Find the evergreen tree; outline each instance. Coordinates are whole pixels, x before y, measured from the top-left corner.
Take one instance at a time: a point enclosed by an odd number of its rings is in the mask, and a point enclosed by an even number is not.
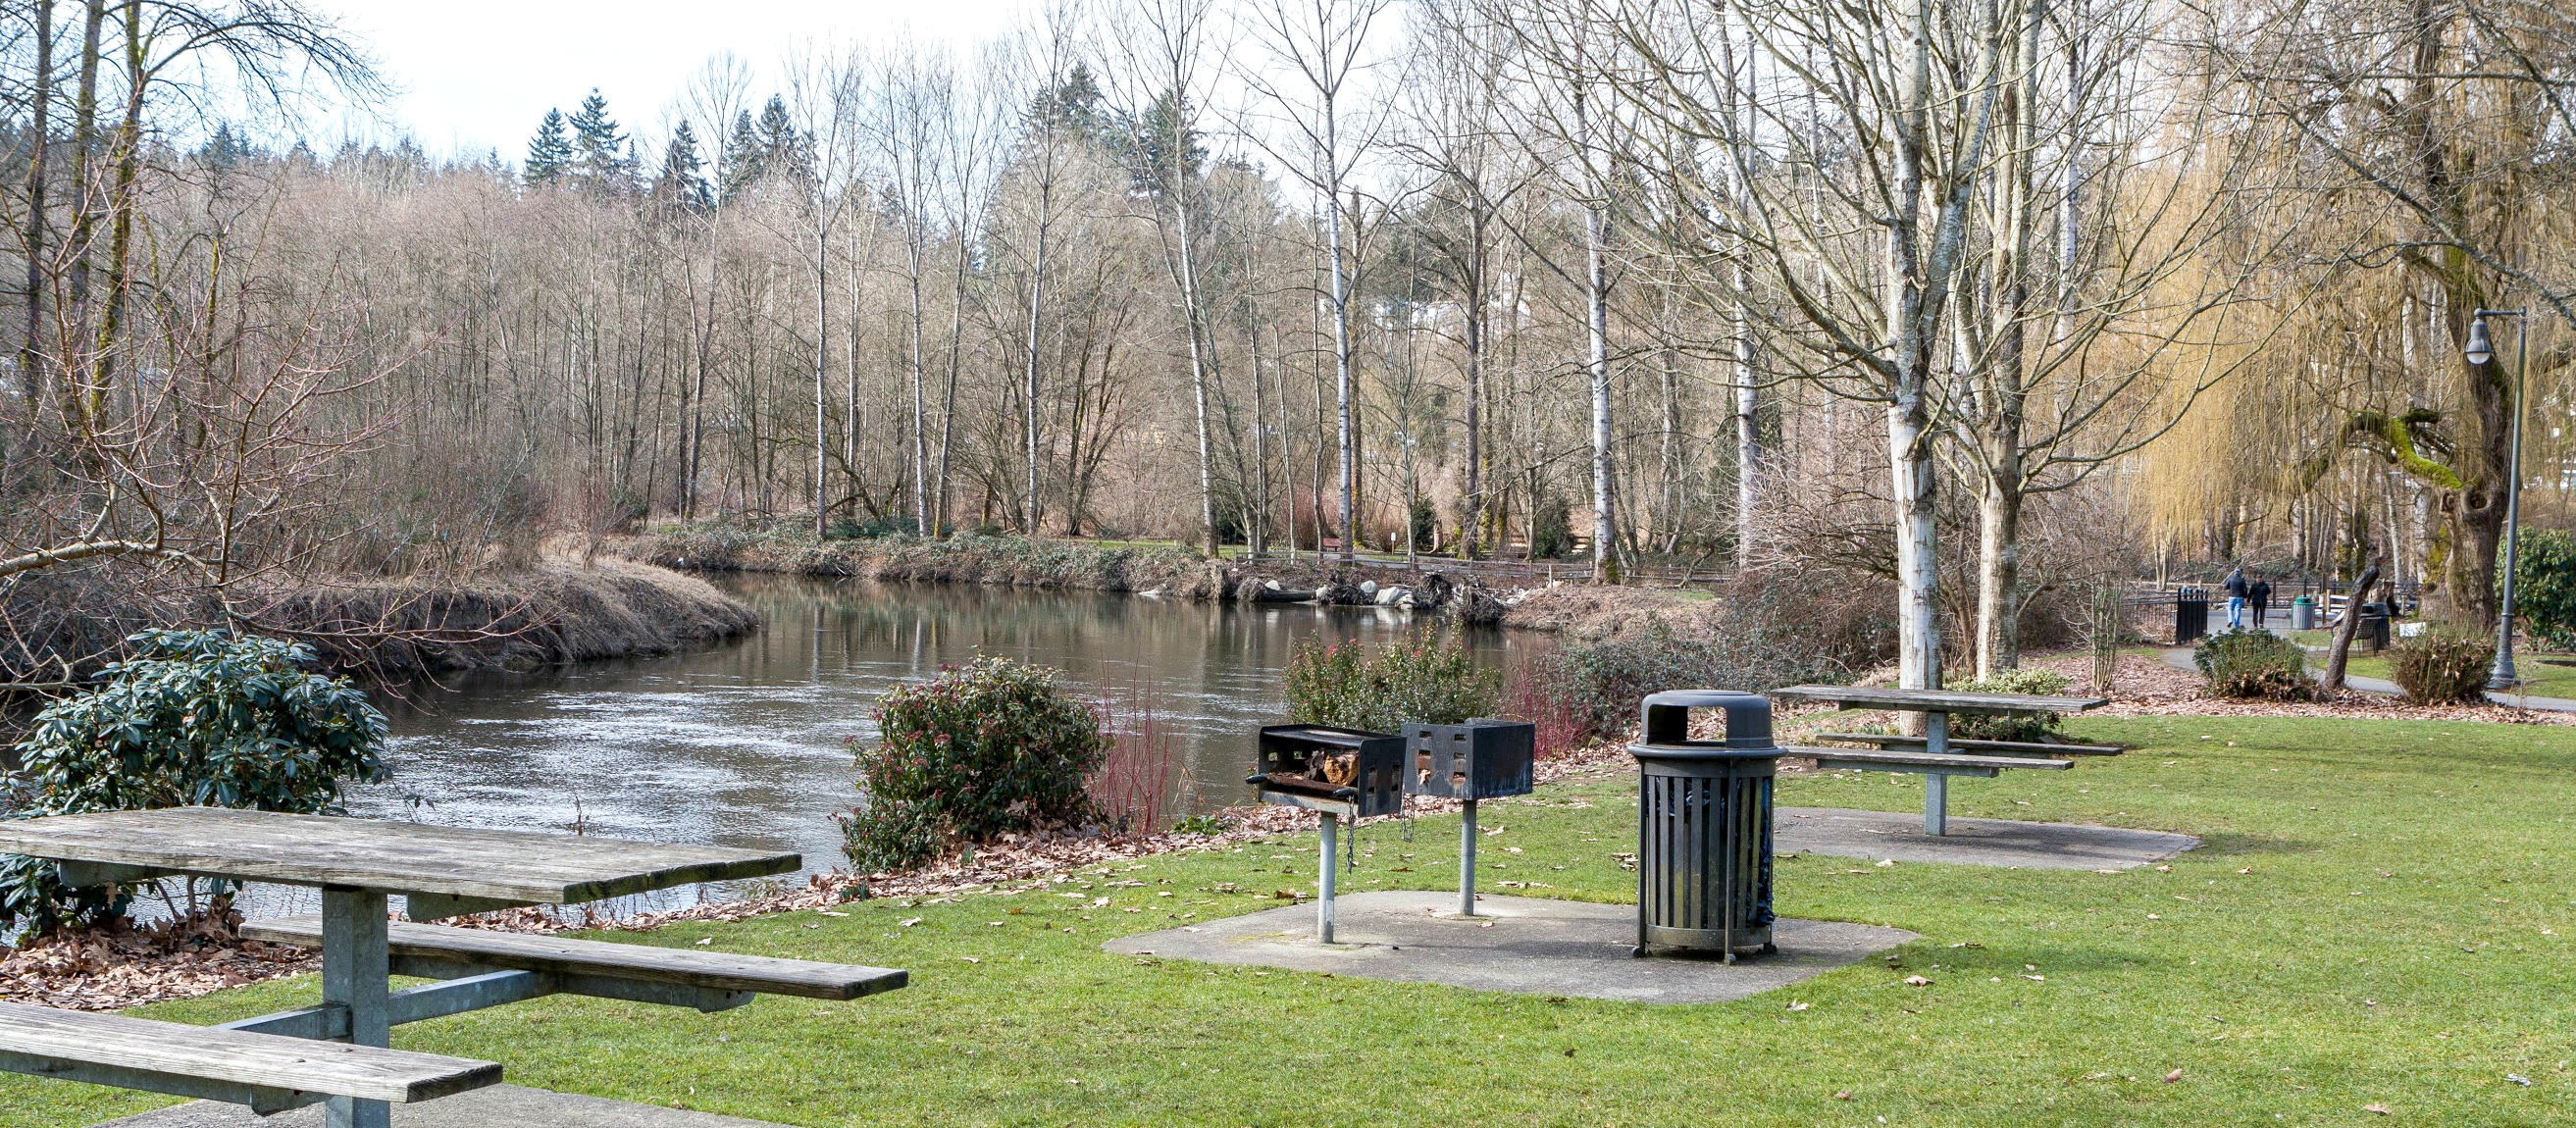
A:
[[[1076,63],[1059,86],[1039,92],[1031,108],[1032,119],[1041,124],[1052,124],[1062,130],[1107,141],[1113,140],[1117,129],[1101,109],[1103,96],[1096,79],[1084,64]]]
[[[565,118],[558,109],[549,109],[529,146],[527,157],[522,173],[525,183],[531,187],[558,183],[567,172],[575,157]]]
[[[685,120],[675,128],[652,189],[652,197],[665,214],[701,212],[711,207],[714,201],[702,172],[704,165],[693,131]]]
[[[741,111],[738,115],[726,140],[719,161],[720,200],[728,202],[738,197],[763,176],[766,170],[757,128],[749,111]]]
[[[1180,185],[1196,184],[1202,180],[1208,156],[1202,133],[1193,128],[1175,128],[1176,123],[1185,120],[1178,93],[1167,91],[1141,112],[1118,115],[1117,128],[1106,138],[1110,147],[1128,167],[1135,189],[1158,196]],[[1180,135],[1181,159],[1175,170],[1171,153],[1177,131]]]
[[[220,169],[232,168],[256,155],[257,151],[229,129],[229,124],[219,122],[217,130],[198,154],[199,161],[208,167]]]
[[[764,105],[756,125],[765,173],[789,176],[801,182],[812,178],[806,140],[795,126],[782,97],[774,94]]]
[[[628,165],[621,158],[620,149],[627,142],[616,121],[608,116],[604,96],[594,87],[570,120],[572,150],[578,165],[572,171],[592,191],[609,191],[622,187],[627,179]]]

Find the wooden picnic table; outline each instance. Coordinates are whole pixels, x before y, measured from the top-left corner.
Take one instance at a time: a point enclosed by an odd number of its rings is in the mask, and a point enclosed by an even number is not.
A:
[[[392,1023],[455,1013],[550,993],[559,987],[523,971],[502,971],[406,990],[389,1002],[388,895],[401,895],[416,922],[518,905],[578,903],[692,883],[775,875],[801,867],[797,853],[635,842],[537,832],[461,828],[390,821],[194,807],[0,821],[0,851],[56,861],[70,885],[82,886],[182,875],[316,887],[323,891],[319,935],[323,964],[323,1006],[226,1025],[232,1031],[279,1032],[385,1048]],[[333,1095],[326,1110],[328,1128],[388,1128],[387,1101]],[[648,999],[713,1007],[699,995],[666,999]],[[901,986],[902,972],[881,971],[875,981]],[[636,992],[630,979],[608,989]]]
[[[1925,831],[1936,836],[1946,834],[1947,780],[1951,774],[1991,775],[2010,762],[1993,757],[1965,757],[1954,754],[1949,740],[1950,714],[1995,715],[2038,713],[2057,715],[2084,711],[2110,704],[2107,698],[1967,692],[1825,685],[1800,685],[1771,690],[1771,696],[1833,704],[1843,708],[1863,708],[1924,714],[1923,753],[1912,758],[1926,779]],[[1967,770],[1955,773],[1938,769],[1945,763],[1967,765]],[[2008,742],[1978,742],[1988,748],[2006,747]],[[1995,762],[1970,764],[1971,759]]]

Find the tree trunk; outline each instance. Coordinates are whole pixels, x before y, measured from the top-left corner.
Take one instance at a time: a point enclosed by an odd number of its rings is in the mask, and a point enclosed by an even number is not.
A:
[[[1349,301],[1339,189],[1338,163],[1327,196],[1331,312],[1336,364],[1337,446],[1339,489],[1340,557],[1346,564],[1355,558],[1356,529],[1354,523],[1357,475],[1353,372],[1349,326]],[[1333,152],[1328,131],[1328,152]]]
[[[2038,94],[2039,44],[2046,8],[2043,0],[2031,0],[2015,46],[2019,79],[2004,96],[2004,131],[2010,142],[1998,175],[2001,206],[1989,261],[1999,294],[1990,322],[1992,345],[1976,442],[1982,447],[1977,592],[1976,677],[1983,678],[2017,667],[2023,593],[2020,589],[2019,533],[2025,500],[2025,415],[2028,395],[2026,318],[2031,301],[2030,255],[2039,216],[2033,190],[2033,159],[2037,138],[2035,100]]]
[[[1469,277],[1462,296],[1465,307],[1463,318],[1464,372],[1463,405],[1465,482],[1461,500],[1460,535],[1456,553],[1460,559],[1471,559],[1477,554],[1480,525],[1485,510],[1481,404],[1485,317],[1481,264],[1483,240],[1480,224],[1469,236],[1477,241],[1470,254],[1478,261],[1469,267]]]
[[[913,469],[916,535],[930,535],[933,523],[927,426],[925,331],[925,313],[922,290],[925,254],[922,244],[926,236],[919,228],[918,210],[910,218],[915,224],[909,247],[909,298],[911,318],[910,331],[911,460]]]
[[[815,445],[813,495],[815,511],[813,528],[818,540],[827,534],[829,521],[828,480],[829,432],[828,405],[829,400],[828,359],[830,352],[828,254],[829,215],[820,198],[822,190],[818,185],[816,206],[820,215],[816,228],[816,289],[815,305],[817,318],[813,372],[814,441]]]
[[[90,183],[97,143],[98,73],[103,31],[109,0],[87,0],[76,99],[69,189],[74,203],[70,237],[68,297],[71,309],[59,339],[67,355],[57,356],[56,365],[66,374],[61,393],[65,427],[77,438],[85,438],[91,431],[86,398],[72,374],[85,369],[87,360],[71,355],[85,345],[90,316],[91,245],[95,240],[99,194]]]
[[[30,147],[27,178],[27,217],[25,243],[25,275],[26,329],[20,353],[21,391],[29,410],[30,423],[47,394],[42,327],[45,283],[47,168],[50,146],[49,117],[53,78],[52,0],[38,0],[33,4],[35,57],[27,130]]]
[[[1598,177],[1586,188],[1597,195],[1585,205],[1587,367],[1590,385],[1593,513],[1593,573],[1596,584],[1620,583],[1616,539],[1618,528],[1614,499],[1614,483],[1612,391],[1607,336],[1606,202],[1597,197],[1607,186]],[[1576,112],[1587,162],[1595,158],[1581,90],[1577,92]]]
[[[1202,343],[1203,322],[1197,289],[1189,206],[1186,197],[1186,169],[1175,169],[1171,191],[1178,254],[1176,276],[1181,293],[1192,383],[1203,556],[1213,560],[1220,555],[1219,534],[1214,507],[1214,486],[1208,403],[1210,382],[1216,377],[1212,334]],[[1176,164],[1181,163],[1183,139],[1174,138]]]
[[[2318,680],[2324,692],[2333,693],[2343,690],[2349,649],[2357,631],[2361,605],[2378,580],[2381,561],[2373,559],[2353,585],[2347,600],[2344,614],[2338,622],[2333,636],[2326,667]]]
[[[1983,483],[1979,514],[1977,677],[1984,678],[2018,667],[2020,623],[2024,600],[2021,588],[2018,538],[2025,498],[2018,485],[2019,465],[2016,460],[2008,473],[1988,473]]]

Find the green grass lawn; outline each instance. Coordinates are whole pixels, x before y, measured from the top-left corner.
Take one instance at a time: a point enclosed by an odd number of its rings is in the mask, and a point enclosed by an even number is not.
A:
[[[1896,954],[1737,1004],[1672,1007],[1510,995],[1102,954],[1105,938],[1276,905],[1271,890],[1312,888],[1311,837],[1150,861],[1058,889],[921,904],[884,901],[619,939],[911,968],[910,989],[845,1005],[769,999],[717,1016],[595,1000],[552,999],[397,1029],[398,1046],[499,1060],[516,1083],[797,1124],[1190,1125],[1878,1125],[2377,1124],[2365,1105],[2391,1109],[2390,1124],[2535,1124],[2576,1120],[2576,878],[2568,871],[2576,729],[2429,722],[2152,718],[2074,721],[2079,737],[2140,744],[2125,757],[1956,785],[1955,812],[2191,831],[2208,842],[2161,872],[2043,872],[1802,858],[1782,862],[1777,889],[1784,914],[1896,925],[1924,936]],[[1633,787],[1619,779],[1490,807],[1486,881],[1529,881],[1533,895],[1625,902],[1633,885],[1613,854],[1634,849]],[[1454,864],[1454,823],[1365,828],[1355,888],[1440,887]],[[147,1109],[160,1099],[24,1078],[0,1079],[0,1128],[57,1128]],[[1917,810],[1920,785],[1908,776],[1791,780],[1782,803]],[[154,1016],[204,1023],[300,1004],[315,993],[305,978],[149,1009]]]

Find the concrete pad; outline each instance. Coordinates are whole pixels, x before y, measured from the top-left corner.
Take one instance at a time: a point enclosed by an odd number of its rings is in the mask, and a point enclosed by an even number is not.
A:
[[[777,1128],[771,1123],[499,1084],[426,1103],[392,1105],[390,1118],[394,1128]],[[318,1104],[261,1119],[242,1106],[206,1101],[197,1101],[92,1126],[104,1128],[318,1128],[324,1123],[324,1108]]]
[[[2199,838],[2183,834],[2123,828],[1952,817],[1947,820],[1948,835],[1935,836],[1924,833],[1922,813],[1785,807],[1775,809],[1774,851],[1840,857],[2043,869],[2124,870],[2164,860],[2201,845]]]
[[[1310,903],[1118,939],[1102,945],[1111,952],[1530,994],[1658,1003],[1702,1003],[1738,1000],[1850,965],[1918,937],[1904,930],[1838,922],[1780,920],[1773,925],[1778,954],[1748,957],[1731,966],[1714,959],[1632,956],[1638,916],[1635,906],[1482,895],[1477,919],[1456,917],[1456,892],[1378,891],[1337,897],[1336,945],[1326,946],[1312,940],[1316,911]]]

